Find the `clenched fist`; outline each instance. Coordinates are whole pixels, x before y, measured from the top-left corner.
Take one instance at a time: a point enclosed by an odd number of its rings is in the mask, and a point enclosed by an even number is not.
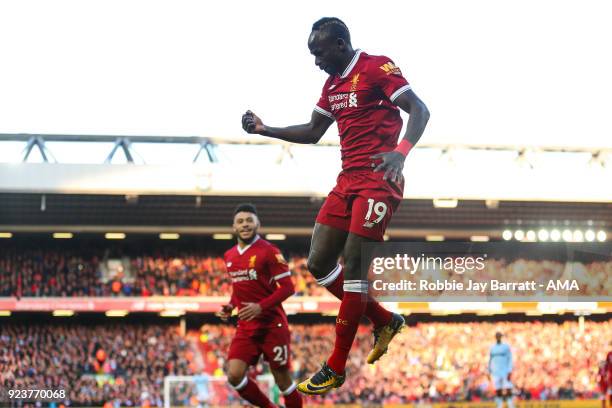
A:
[[[260,118],[251,111],[249,109],[242,117],[242,126],[244,130],[248,133],[253,134],[260,134],[264,131],[264,126]]]

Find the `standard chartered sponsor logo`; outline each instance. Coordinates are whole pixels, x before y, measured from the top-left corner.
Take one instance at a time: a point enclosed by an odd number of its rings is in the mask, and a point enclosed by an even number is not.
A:
[[[345,108],[348,106],[348,102],[346,100],[345,102],[333,104],[331,106],[332,111],[335,111],[340,109]]]
[[[257,271],[254,269],[249,269],[247,270],[230,271],[230,275],[232,279],[232,282],[237,282],[251,280],[257,280]]]
[[[340,93],[340,94],[333,95],[329,95],[329,102],[331,103],[336,101],[340,101],[348,98],[348,94],[344,93]]]
[[[334,111],[345,108],[350,107],[357,107],[358,105],[357,95],[354,91],[350,93],[342,93],[334,95],[329,95],[328,99],[331,105],[331,110]]]

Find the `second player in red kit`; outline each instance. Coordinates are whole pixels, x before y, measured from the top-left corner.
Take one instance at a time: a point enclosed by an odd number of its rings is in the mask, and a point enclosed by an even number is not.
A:
[[[361,270],[361,249],[363,242],[382,241],[389,221],[402,200],[404,180],[402,173],[406,156],[422,135],[429,118],[428,109],[416,95],[393,60],[384,56],[374,56],[353,48],[347,26],[339,18],[325,17],[314,23],[308,41],[308,47],[315,60],[315,65],[329,75],[308,123],[286,127],[273,127],[265,125],[261,119],[249,110],[242,117],[242,126],[245,131],[291,142],[309,144],[318,142],[333,122],[337,122],[341,148],[342,170],[337,179],[337,184],[329,194],[317,216],[308,257],[308,268],[320,284],[342,301],[336,323],[336,337],[333,352],[320,371],[298,385],[299,391],[309,394],[322,394],[342,385],[346,379],[345,366],[361,316],[365,315],[374,325],[374,345],[366,361],[373,364],[386,352],[391,341],[404,326],[403,316],[388,311],[368,294],[368,282]],[[400,138],[402,123],[400,109],[410,115],[404,136]],[[344,263],[338,262],[342,253]]]
[[[262,393],[255,382],[246,375],[248,367],[257,363],[261,355],[266,359],[277,384],[284,397],[286,407],[302,407],[302,400],[290,375],[290,334],[286,315],[281,303],[294,293],[294,289],[287,263],[278,248],[260,237],[257,233],[259,222],[255,207],[250,204],[242,204],[235,209],[233,227],[239,242],[225,253],[224,257],[228,273],[232,282],[232,294],[230,304],[223,306],[218,316],[226,321],[234,308],[238,308],[239,323],[228,353],[228,379],[233,388],[246,400],[259,407],[274,407],[266,395]]]

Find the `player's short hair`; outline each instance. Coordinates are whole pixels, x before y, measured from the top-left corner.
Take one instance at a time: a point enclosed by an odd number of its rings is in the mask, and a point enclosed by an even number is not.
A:
[[[312,27],[312,31],[324,31],[328,34],[336,38],[341,38],[346,42],[350,44],[350,33],[347,26],[343,21],[338,18],[334,17],[323,17],[314,23]]]
[[[251,203],[240,203],[235,209],[233,214],[234,216],[240,212],[248,212],[257,215],[257,210],[255,205]]]

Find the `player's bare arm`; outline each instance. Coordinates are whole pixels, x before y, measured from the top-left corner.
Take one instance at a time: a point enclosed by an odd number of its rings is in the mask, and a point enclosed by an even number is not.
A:
[[[305,144],[314,144],[318,142],[333,122],[331,119],[313,110],[310,122],[303,124],[279,128],[266,126],[259,117],[249,110],[242,117],[242,127],[247,133],[254,134],[258,134],[294,143]]]
[[[421,137],[424,131],[430,116],[429,111],[426,106],[416,94],[411,89],[399,95],[395,102],[400,109],[409,114],[409,118],[404,136],[396,150],[371,156],[372,159],[381,159],[382,161],[373,171],[386,171],[382,179],[395,181],[401,181],[404,163],[408,150],[415,145]]]

